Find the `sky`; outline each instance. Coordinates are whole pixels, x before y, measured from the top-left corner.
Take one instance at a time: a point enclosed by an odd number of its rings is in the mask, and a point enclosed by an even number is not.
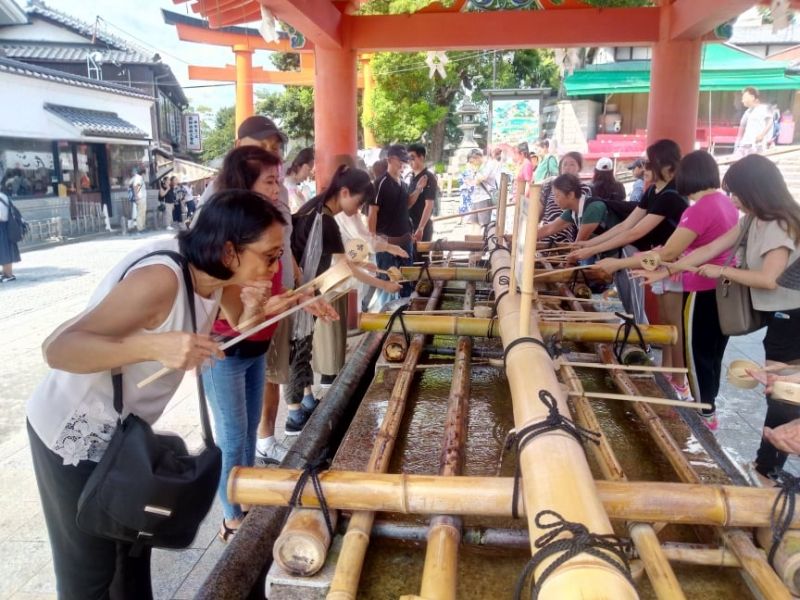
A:
[[[219,82],[190,81],[188,77],[188,65],[221,66],[234,63],[233,52],[227,48],[179,41],[175,28],[164,23],[160,9],[196,16],[189,8],[189,4],[176,4],[171,0],[44,0],[47,6],[92,24],[99,15],[101,19],[99,26],[107,32],[122,37],[159,54],[164,62],[168,64],[181,84],[193,107],[206,106],[215,111],[222,107],[235,105],[235,89],[233,85],[218,86]],[[254,66],[270,66],[268,52],[256,51],[253,61]],[[280,89],[280,86],[256,86],[256,89]],[[24,0],[16,0],[20,4],[24,4]],[[191,86],[214,86],[210,87],[195,87]]]

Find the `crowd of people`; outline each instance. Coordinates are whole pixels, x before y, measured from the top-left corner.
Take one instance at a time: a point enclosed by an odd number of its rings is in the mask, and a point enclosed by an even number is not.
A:
[[[114,394],[121,395],[125,409],[152,424],[160,417],[187,369],[198,368],[214,419],[215,438],[223,457],[217,493],[224,509],[219,535],[225,542],[235,535],[248,509],[228,498],[227,479],[233,465],[280,464],[288,450],[274,436],[281,395],[286,403],[285,435],[300,434],[344,364],[348,305],[345,296],[317,302],[221,353],[218,344],[307,298],[291,292],[345,259],[346,241],[364,239],[374,260],[353,271],[362,292],[362,307],[383,308],[390,300],[411,295],[410,284],[391,281],[385,271],[415,261],[415,242],[432,240],[439,195],[437,177],[426,167],[426,148],[423,144],[391,145],[369,171],[352,156],[337,157],[335,171],[318,193],[309,194],[303,184],[314,174],[314,149],[306,148],[285,164],[282,156],[288,137],[268,118],[254,115],[240,124],[235,148],[227,154],[219,174],[195,205],[175,176],[161,182],[158,194],[169,226],[181,229],[175,239],[147,243],[122,260],[99,285],[86,310],[51,334],[43,350],[51,369],[28,403],[27,418],[34,465],[51,541],[60,594],[67,598],[100,597],[119,585],[141,598],[149,595],[149,552],[131,556],[130,547],[85,533],[76,524],[78,497],[105,454],[119,421]],[[688,368],[689,377],[673,373],[671,381],[678,395],[711,405],[702,415],[713,430],[722,356],[728,340],[720,327],[714,289],[721,277],[749,287],[754,308],[764,313],[768,327],[764,343],[768,365],[800,362],[800,291],[777,284],[778,277],[800,257],[800,211],[775,164],[753,152],[732,165],[721,181],[716,160],[702,149],[683,156],[676,142],[661,139],[628,166],[636,181],[629,197],[615,175],[612,159],[597,160],[591,179],[581,179],[585,159],[577,151],[558,156],[547,141],[539,141],[533,154],[524,143],[515,148],[514,197],[529,195],[534,183],[541,183],[539,240],[554,245],[575,244],[566,261],[585,263],[612,275],[623,307],[639,323],[647,323],[643,285],[649,285],[658,299],[658,323],[676,326],[680,342],[662,349],[662,365]],[[501,150],[495,149],[487,155],[475,149],[458,181],[464,222],[477,227],[488,222],[495,204],[503,170]],[[766,478],[800,447],[800,408],[771,399],[768,391],[765,433],[755,459],[755,469]],[[657,253],[663,266],[654,272],[639,269],[641,252]],[[136,172],[130,182],[133,203],[140,204],[145,181]],[[149,387],[135,385],[164,366],[174,370]],[[116,390],[110,374],[121,371],[123,386]],[[779,374],[763,378],[768,387],[783,375]],[[180,253],[185,266],[163,252]],[[141,209],[137,225],[145,228]],[[314,392],[315,373],[321,386]]]

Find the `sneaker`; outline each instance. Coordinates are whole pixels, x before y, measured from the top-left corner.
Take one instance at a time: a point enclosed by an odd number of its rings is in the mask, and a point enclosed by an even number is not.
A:
[[[263,452],[259,449],[256,450],[256,464],[259,466],[276,465],[280,465],[288,453],[288,449],[279,442],[275,441],[269,449],[265,452]]]
[[[690,389],[688,385],[680,385],[673,382],[672,386],[681,401],[691,401],[693,400]]]
[[[701,413],[701,418],[702,416],[704,424],[712,431],[716,431],[718,428],[718,421],[717,417],[715,413],[707,414]]]
[[[313,410],[308,410],[303,407],[296,411],[290,411],[286,419],[284,432],[286,436],[292,436],[299,435],[302,431],[305,425],[313,413]]]
[[[7,282],[14,281],[16,280],[16,276],[12,275],[8,276],[4,275],[0,278],[0,282]]]

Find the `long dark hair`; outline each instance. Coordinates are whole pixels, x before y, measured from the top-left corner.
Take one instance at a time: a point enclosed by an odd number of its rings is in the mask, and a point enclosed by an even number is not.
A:
[[[215,181],[215,191],[238,189],[243,190],[250,190],[256,182],[264,169],[271,167],[279,167],[281,163],[280,158],[258,146],[246,145],[233,149],[226,155],[220,172]]]
[[[305,165],[313,163],[315,159],[314,148],[303,148],[292,161],[286,172],[287,175],[295,175]]]
[[[592,183],[593,196],[605,199],[611,199],[618,196],[620,186],[614,175],[613,170],[596,170],[595,168]]]
[[[800,206],[792,196],[778,167],[769,159],[761,155],[753,154],[745,157],[730,166],[723,179],[723,187],[731,193],[736,195],[743,207],[761,221],[781,221],[785,226],[787,232],[796,243],[800,242]]]
[[[684,156],[681,161],[675,179],[676,189],[679,194],[688,198],[692,194],[709,189],[716,189],[720,187],[720,180],[718,164],[711,154],[704,150],[696,150]]]
[[[297,211],[297,215],[306,215],[315,210],[321,210],[323,205],[328,201],[336,197],[343,188],[348,189],[351,195],[362,195],[360,205],[371,203],[375,196],[375,189],[367,172],[360,169],[350,167],[346,165],[340,165],[336,170],[327,188],[320,194],[310,200]]]
[[[647,157],[649,164],[649,169],[653,173],[654,181],[661,178],[662,171],[666,168],[671,168],[673,178],[677,171],[681,158],[681,153],[680,148],[675,141],[668,139],[662,139],[649,146],[646,151]]]
[[[286,225],[285,220],[271,202],[262,195],[242,189],[233,189],[215,193],[205,204],[192,228],[181,232],[178,236],[180,251],[192,265],[216,279],[227,280],[233,276],[233,272],[224,264],[223,259],[226,242],[231,242],[237,252],[242,251],[244,246],[258,241],[267,229],[275,224]]]

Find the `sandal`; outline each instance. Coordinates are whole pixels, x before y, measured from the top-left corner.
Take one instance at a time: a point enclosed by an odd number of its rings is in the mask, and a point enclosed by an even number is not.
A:
[[[223,543],[228,543],[232,537],[236,535],[238,528],[229,528],[224,518],[223,519],[220,531],[218,532],[218,536]]]

